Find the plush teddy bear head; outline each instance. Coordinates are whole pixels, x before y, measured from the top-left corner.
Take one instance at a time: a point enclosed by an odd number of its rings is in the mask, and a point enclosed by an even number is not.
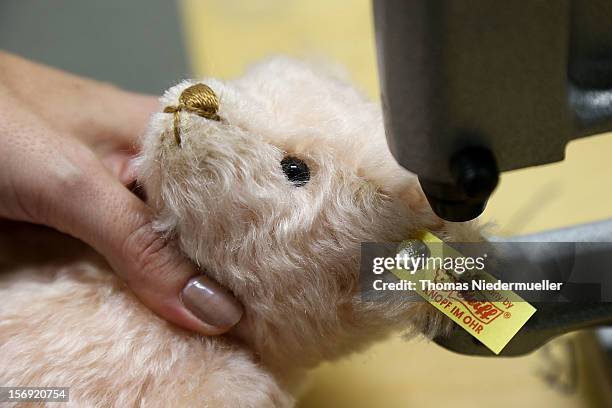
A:
[[[138,175],[157,214],[158,229],[176,237],[182,250],[211,276],[234,293],[245,306],[244,326],[248,343],[269,363],[307,365],[339,355],[402,325],[419,320],[428,309],[411,302],[389,304],[363,302],[358,291],[360,243],[400,241],[419,228],[428,228],[448,236],[447,226],[431,213],[414,176],[396,164],[386,146],[380,106],[367,100],[351,86],[332,74],[295,61],[276,59],[254,67],[242,78],[226,82],[208,78],[200,83],[185,81],[168,90],[161,99],[163,111],[154,115],[143,143]]]

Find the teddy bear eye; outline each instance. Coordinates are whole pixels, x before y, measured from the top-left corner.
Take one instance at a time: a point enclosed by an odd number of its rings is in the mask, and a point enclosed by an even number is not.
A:
[[[302,160],[293,156],[287,156],[282,159],[281,163],[281,167],[288,180],[293,183],[296,187],[300,187],[305,185],[310,179],[310,171],[308,165]]]

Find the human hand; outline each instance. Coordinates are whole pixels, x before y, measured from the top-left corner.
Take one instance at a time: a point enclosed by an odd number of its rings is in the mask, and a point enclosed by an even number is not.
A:
[[[89,244],[104,256],[115,271],[129,286],[145,305],[162,317],[182,327],[208,335],[220,334],[227,331],[240,320],[242,313],[241,305],[214,281],[198,273],[193,264],[183,257],[172,243],[157,234],[152,227],[152,215],[147,205],[125,187],[133,182],[135,177],[128,162],[135,153],[135,138],[142,134],[148,118],[157,106],[156,98],[123,91],[111,86],[82,78],[40,65],[0,51],[0,192],[0,217],[46,225],[71,235]]]

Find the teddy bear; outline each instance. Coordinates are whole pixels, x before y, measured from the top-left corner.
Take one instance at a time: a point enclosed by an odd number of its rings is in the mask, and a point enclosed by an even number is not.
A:
[[[49,263],[16,262],[4,267],[0,279],[0,384],[20,386],[62,385],[70,387],[70,405],[92,407],[127,406],[292,407],[308,370],[323,361],[336,359],[362,349],[394,332],[415,330],[431,336],[447,329],[450,323],[426,303],[402,297],[368,303],[359,294],[360,245],[364,242],[399,242],[423,228],[446,240],[478,241],[481,232],[475,223],[449,223],[433,215],[414,175],[398,165],[387,148],[380,105],[367,99],[336,69],[278,57],[253,66],[244,76],[227,82],[211,78],[200,81],[186,80],[169,89],[160,99],[160,110],[152,116],[135,163],[139,181],[156,216],[156,228],[204,271],[234,294],[244,305],[243,321],[226,336],[205,337],[176,328],[146,309],[115,275],[99,255],[79,244],[61,245],[71,256]]]

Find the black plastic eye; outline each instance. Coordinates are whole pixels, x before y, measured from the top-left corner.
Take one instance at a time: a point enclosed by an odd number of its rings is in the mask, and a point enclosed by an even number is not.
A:
[[[297,187],[304,186],[310,179],[310,171],[308,166],[305,162],[298,158],[291,156],[285,156],[281,162],[281,167],[287,178],[291,182]]]

